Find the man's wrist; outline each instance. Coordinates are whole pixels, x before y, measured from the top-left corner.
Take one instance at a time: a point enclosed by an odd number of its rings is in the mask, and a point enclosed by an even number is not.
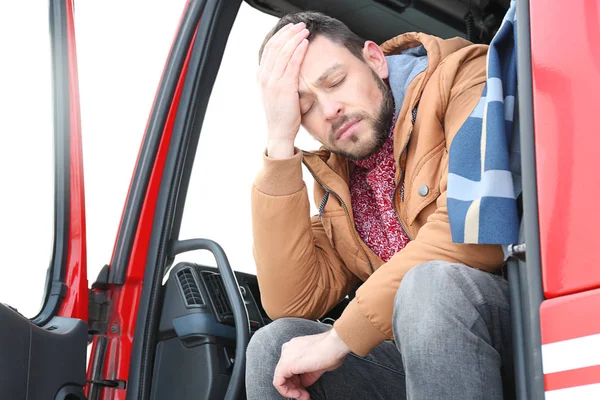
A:
[[[350,349],[338,334],[334,327],[329,332],[328,336],[332,343],[332,344],[338,353],[340,357],[340,358],[344,357],[352,351]]]
[[[282,159],[291,158],[294,154],[294,140],[280,139],[270,140],[269,139],[267,147],[267,157],[275,159]]]

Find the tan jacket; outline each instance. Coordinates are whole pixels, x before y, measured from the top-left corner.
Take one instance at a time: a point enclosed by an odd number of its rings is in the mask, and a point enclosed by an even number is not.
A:
[[[407,33],[385,42],[381,47],[386,55],[396,54],[401,50],[423,44],[427,50],[428,68],[414,79],[408,88],[394,131],[394,154],[396,161],[396,184],[400,185],[404,179],[404,200],[399,187],[395,193],[394,203],[401,223],[412,241],[385,264],[361,239],[355,229],[348,181],[352,166],[346,159],[323,150],[313,153],[297,151],[292,158],[281,160],[264,158],[264,165],[255,182],[252,192],[252,208],[255,258],[263,306],[271,318],[289,317],[320,318],[338,303],[360,282],[364,282],[354,298],[334,325],[339,335],[353,352],[364,356],[380,343],[393,337],[392,326],[393,300],[403,277],[412,267],[428,261],[441,260],[460,263],[488,271],[497,271],[504,261],[501,246],[452,244],[446,201],[448,169],[448,153],[452,139],[478,102],[485,84],[487,46],[472,44],[460,38],[446,40],[420,33]],[[318,205],[327,190],[331,193],[321,219],[310,217],[308,193],[302,178],[301,164],[302,160],[315,178],[314,200]],[[413,129],[411,115],[418,102],[418,113]]]

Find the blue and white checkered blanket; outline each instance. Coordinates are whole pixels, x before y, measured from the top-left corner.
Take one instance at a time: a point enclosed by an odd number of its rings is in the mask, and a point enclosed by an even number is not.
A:
[[[487,59],[487,82],[480,101],[464,124],[457,133],[451,145],[449,157],[448,198],[448,210],[453,242],[458,243],[499,244],[505,245],[518,242],[519,222],[516,199],[520,191],[520,181],[519,160],[514,148],[518,146],[518,126],[512,122],[516,111],[517,79],[515,0],[512,0],[510,8],[503,21],[499,30],[490,44]]]

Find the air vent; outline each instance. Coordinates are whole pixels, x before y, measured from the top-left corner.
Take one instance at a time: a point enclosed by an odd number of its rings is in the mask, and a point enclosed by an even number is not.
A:
[[[177,277],[186,303],[186,307],[190,308],[193,307],[201,307],[205,305],[201,294],[199,288],[195,275],[191,268],[187,267],[182,269],[177,272]]]
[[[203,279],[214,309],[217,320],[222,323],[233,324],[233,313],[220,274],[204,271],[203,270],[202,275]]]

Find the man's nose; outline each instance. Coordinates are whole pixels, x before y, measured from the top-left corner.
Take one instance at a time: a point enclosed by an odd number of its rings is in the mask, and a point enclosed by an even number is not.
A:
[[[321,102],[323,109],[324,116],[328,120],[333,120],[339,117],[343,114],[343,107],[340,102],[333,99],[322,99]]]

